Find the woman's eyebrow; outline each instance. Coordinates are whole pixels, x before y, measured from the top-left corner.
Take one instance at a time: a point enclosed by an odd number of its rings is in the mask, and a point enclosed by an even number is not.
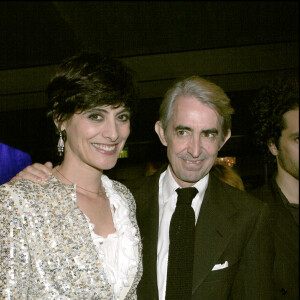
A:
[[[92,113],[97,112],[108,113],[108,111],[106,109],[102,108],[92,108],[90,109],[89,109],[85,112],[89,113],[94,112]]]

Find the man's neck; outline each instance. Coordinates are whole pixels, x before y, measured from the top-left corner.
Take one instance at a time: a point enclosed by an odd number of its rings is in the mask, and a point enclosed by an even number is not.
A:
[[[278,185],[282,192],[290,203],[299,204],[299,180],[292,176],[281,168],[278,168],[278,172],[276,177],[276,181]]]

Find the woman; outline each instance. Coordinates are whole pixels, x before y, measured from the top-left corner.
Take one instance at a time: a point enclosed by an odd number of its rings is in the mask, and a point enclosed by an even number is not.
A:
[[[238,189],[245,191],[244,183],[243,183],[242,179],[236,171],[232,167],[225,165],[218,164],[214,164],[211,170],[212,173],[221,180],[226,183]]]
[[[126,187],[120,183],[109,179],[103,171],[114,167],[130,132],[130,118],[136,99],[135,85],[129,69],[119,61],[94,54],[80,54],[64,61],[49,84],[47,90],[50,105],[48,114],[53,120],[59,133],[58,152],[63,155],[63,161],[54,170],[48,182],[37,184],[27,180],[15,181],[0,186],[0,242],[1,246],[0,263],[0,299],[136,299],[136,288],[142,274],[141,245],[140,235],[135,216],[135,203],[132,195]]]

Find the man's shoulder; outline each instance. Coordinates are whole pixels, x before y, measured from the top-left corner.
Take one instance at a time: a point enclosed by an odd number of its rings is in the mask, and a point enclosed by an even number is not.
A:
[[[142,192],[143,193],[147,192],[148,191],[152,191],[157,188],[159,183],[159,179],[162,173],[166,170],[167,166],[168,165],[163,165],[158,171],[153,174],[149,176],[141,176],[133,179],[127,180],[124,183],[130,190],[133,194]]]
[[[157,180],[157,174],[154,174],[150,176],[143,176],[128,180],[127,179],[124,183],[133,194],[137,192],[146,190],[152,187],[153,188]]]
[[[256,210],[256,209],[260,210],[263,206],[263,202],[252,194],[246,191],[240,190],[224,182],[212,175],[211,177],[212,177],[210,181],[211,185],[210,189],[213,190],[217,194],[222,196],[223,201],[228,201],[228,204],[231,203],[237,208],[245,210]]]

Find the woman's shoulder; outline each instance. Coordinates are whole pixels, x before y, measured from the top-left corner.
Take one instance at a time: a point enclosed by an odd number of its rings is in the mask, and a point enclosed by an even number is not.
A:
[[[128,195],[128,196],[132,197],[132,195],[129,189],[124,184],[119,181],[112,179],[105,175],[103,175],[102,178],[102,182],[104,183],[105,187],[113,190],[120,194],[124,195]]]
[[[28,204],[32,202],[36,204],[48,201],[52,198],[57,199],[57,195],[63,195],[64,186],[58,180],[51,176],[48,180],[41,183],[36,183],[29,180],[21,179],[23,180],[16,180],[8,182],[0,186],[0,201],[3,203],[7,201],[13,201],[16,203],[20,201],[28,203]]]
[[[52,176],[48,179],[50,180],[42,181],[41,183],[37,183],[26,179],[10,181],[0,186],[0,188],[1,192],[6,191],[10,191],[16,193],[29,193],[37,192],[54,188],[59,185],[58,184],[59,182]]]
[[[16,209],[18,211],[20,206],[24,205],[24,202],[28,203],[30,199],[35,197],[35,192],[34,183],[28,180],[15,180],[6,183],[0,186],[0,199],[1,213],[5,214],[4,210],[8,212]]]
[[[112,180],[114,188],[119,191],[125,194],[127,194],[131,196],[132,196],[131,192],[128,187],[124,184],[118,181],[114,180]]]
[[[136,206],[134,198],[132,194],[128,188],[122,183],[118,181],[113,179],[109,179],[105,174],[102,179],[102,181],[104,184],[106,192],[109,198],[116,199],[114,200],[119,199],[118,201],[124,202],[123,203],[127,206],[128,206],[131,211],[135,212]]]
[[[33,192],[33,191],[35,187],[40,188],[40,184],[35,183],[29,180],[21,179],[23,180],[16,180],[10,181],[0,186],[0,194],[2,195],[3,193],[7,194],[8,193],[21,194],[26,193]]]

